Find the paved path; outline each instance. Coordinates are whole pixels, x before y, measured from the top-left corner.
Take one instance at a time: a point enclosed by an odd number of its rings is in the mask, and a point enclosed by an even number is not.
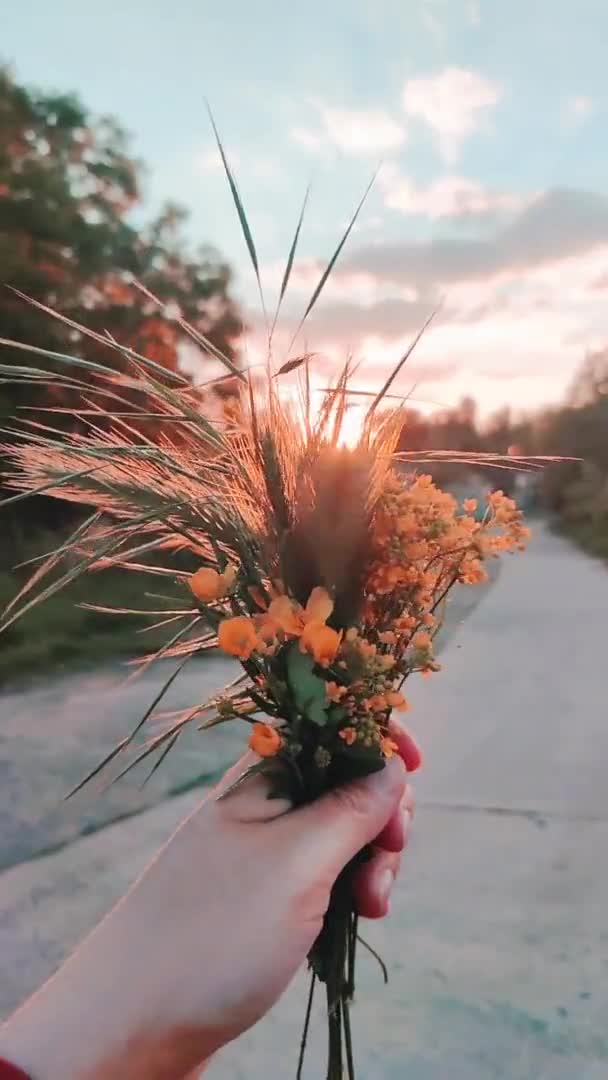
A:
[[[384,990],[373,962],[361,958],[360,995],[355,1017],[361,1080],[603,1080],[608,1074],[608,793],[605,781],[608,741],[604,671],[608,621],[608,572],[541,528],[528,555],[508,561],[498,581],[444,651],[445,670],[433,680],[412,685],[412,726],[426,750],[426,768],[418,782],[420,810],[403,882],[390,921],[369,928],[368,936],[391,964],[392,984]],[[192,792],[72,844],[58,854],[7,869],[0,879],[0,955],[4,961],[0,1005],[5,1011],[36,985],[112,902],[196,798]],[[304,984],[298,981],[268,1020],[217,1059],[208,1074],[211,1080],[260,1080],[267,1077],[289,1077],[304,1006]],[[322,1046],[314,1042],[307,1077],[320,1080]]]

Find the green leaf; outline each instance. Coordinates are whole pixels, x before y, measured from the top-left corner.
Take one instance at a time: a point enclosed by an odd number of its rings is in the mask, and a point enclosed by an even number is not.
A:
[[[314,662],[311,656],[300,651],[298,643],[294,642],[289,650],[287,658],[287,679],[298,710],[312,722],[321,727],[327,723],[326,698],[326,686],[325,681],[314,674]]]

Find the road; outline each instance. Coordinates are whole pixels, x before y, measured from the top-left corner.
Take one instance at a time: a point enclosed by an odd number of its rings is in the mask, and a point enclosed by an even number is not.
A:
[[[442,673],[410,687],[412,727],[425,749],[426,765],[417,782],[420,808],[403,878],[390,919],[366,932],[391,966],[391,985],[385,990],[373,961],[361,957],[360,991],[354,1016],[360,1078],[367,1080],[596,1080],[608,1076],[608,863],[608,816],[605,660],[608,620],[608,571],[540,527],[527,555],[507,560],[501,576],[444,649]],[[192,792],[156,805],[139,816],[67,845],[59,853],[7,868],[0,879],[0,951],[4,964],[0,1008],[7,1010],[40,981],[123,890],[198,796]],[[212,1080],[250,1080],[291,1075],[304,1005],[304,982],[298,981],[266,1021],[219,1057],[207,1073]],[[307,1077],[319,1080],[323,1048],[318,1015]]]

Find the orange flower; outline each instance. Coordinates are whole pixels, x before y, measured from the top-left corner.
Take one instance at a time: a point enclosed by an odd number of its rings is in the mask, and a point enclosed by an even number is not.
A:
[[[277,730],[268,724],[258,722],[253,725],[253,729],[249,741],[249,748],[261,757],[264,758],[275,756],[279,751],[283,744],[283,739]]]
[[[273,644],[276,640],[282,628],[277,621],[269,617],[267,613],[258,615],[254,615],[253,619],[259,639],[266,644]]]
[[[424,614],[422,620],[423,624],[430,627],[434,626],[436,621],[435,617],[429,612]]]
[[[348,746],[352,745],[357,739],[357,733],[355,729],[351,727],[347,727],[340,730],[338,734],[340,738],[344,740]]]
[[[414,635],[413,642],[414,647],[421,651],[428,651],[432,645],[432,640],[429,634],[423,631],[421,631]]]
[[[224,587],[222,579],[219,573],[212,568],[202,567],[189,579],[189,585],[191,590],[196,598],[203,603],[208,603],[217,599],[224,593]]]
[[[328,700],[336,703],[340,701],[343,696],[347,693],[347,689],[345,686],[341,686],[333,681],[326,682],[326,695]]]
[[[296,606],[286,594],[273,599],[268,609],[268,616],[277,623],[285,633],[295,636],[299,635],[302,629],[303,621],[301,615]]]
[[[264,611],[267,609],[268,605],[262,589],[258,586],[249,586],[247,591],[254,601],[260,610]]]
[[[476,499],[470,498],[463,501],[463,509],[468,513],[472,513],[476,511],[478,503]]]
[[[409,704],[403,694],[398,691],[391,691],[386,694],[386,700],[388,705],[393,708],[403,711],[409,711]]]
[[[341,643],[341,634],[319,621],[310,621],[304,628],[300,641],[300,648],[302,652],[308,652],[312,654],[316,662],[322,666],[327,667],[335,658]]]
[[[229,563],[221,575],[221,579],[223,583],[226,592],[231,591],[236,583],[238,571],[234,565]]]
[[[398,745],[389,737],[385,737],[381,739],[380,748],[383,755],[386,759],[390,759],[399,749]]]
[[[383,632],[379,634],[379,641],[383,644],[395,644],[397,639],[396,635],[393,631],[389,630]]]
[[[245,616],[238,616],[233,618],[225,619],[219,624],[218,633],[218,642],[221,649],[226,652],[243,660],[248,659],[256,647],[257,643],[257,636],[253,621]]]
[[[304,622],[307,623],[312,621],[325,623],[331,614],[334,606],[333,601],[325,588],[317,586],[312,590],[308,599],[304,613]]]
[[[372,712],[381,712],[385,710],[387,706],[387,702],[386,697],[382,694],[376,694],[369,699],[369,707]]]

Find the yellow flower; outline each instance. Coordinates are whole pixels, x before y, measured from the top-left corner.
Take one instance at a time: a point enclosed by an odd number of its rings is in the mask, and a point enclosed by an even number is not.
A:
[[[403,711],[409,711],[409,704],[403,694],[398,691],[391,691],[386,694],[387,704],[391,707]]]
[[[223,620],[219,625],[218,632],[218,644],[222,650],[243,660],[248,659],[256,647],[257,643],[257,636],[255,626],[252,620],[245,616],[239,616]]]
[[[269,606],[268,611],[268,615],[270,619],[274,620],[286,634],[296,636],[301,633],[303,622],[301,613],[296,606],[287,595],[281,595],[274,599]]]
[[[369,699],[369,707],[372,712],[380,712],[386,710],[387,704],[386,697],[382,694],[376,694]]]
[[[346,727],[339,731],[339,737],[343,739],[348,746],[352,745],[356,741],[357,737],[357,733],[355,729],[351,727]]]
[[[389,759],[398,751],[399,747],[393,740],[388,737],[381,738],[380,747],[383,756],[387,759]]]
[[[228,564],[221,575],[221,579],[225,592],[229,592],[235,585],[237,577],[237,568],[232,564]]]
[[[328,700],[334,702],[339,702],[343,696],[347,693],[347,689],[345,686],[341,686],[333,681],[326,682],[326,695]]]
[[[224,585],[220,574],[212,568],[202,567],[189,579],[189,585],[191,590],[196,598],[203,603],[208,603],[217,599],[224,593]]]
[[[253,729],[249,741],[249,748],[263,758],[275,756],[279,751],[283,744],[283,739],[277,730],[268,724],[258,722],[253,725]]]
[[[316,662],[322,666],[327,667],[335,658],[341,643],[341,634],[321,622],[310,621],[304,628],[300,641],[300,648],[302,652],[308,652],[312,654]]]
[[[325,623],[333,611],[333,601],[325,588],[317,586],[311,592],[304,611],[304,622],[307,623],[312,621]]]

